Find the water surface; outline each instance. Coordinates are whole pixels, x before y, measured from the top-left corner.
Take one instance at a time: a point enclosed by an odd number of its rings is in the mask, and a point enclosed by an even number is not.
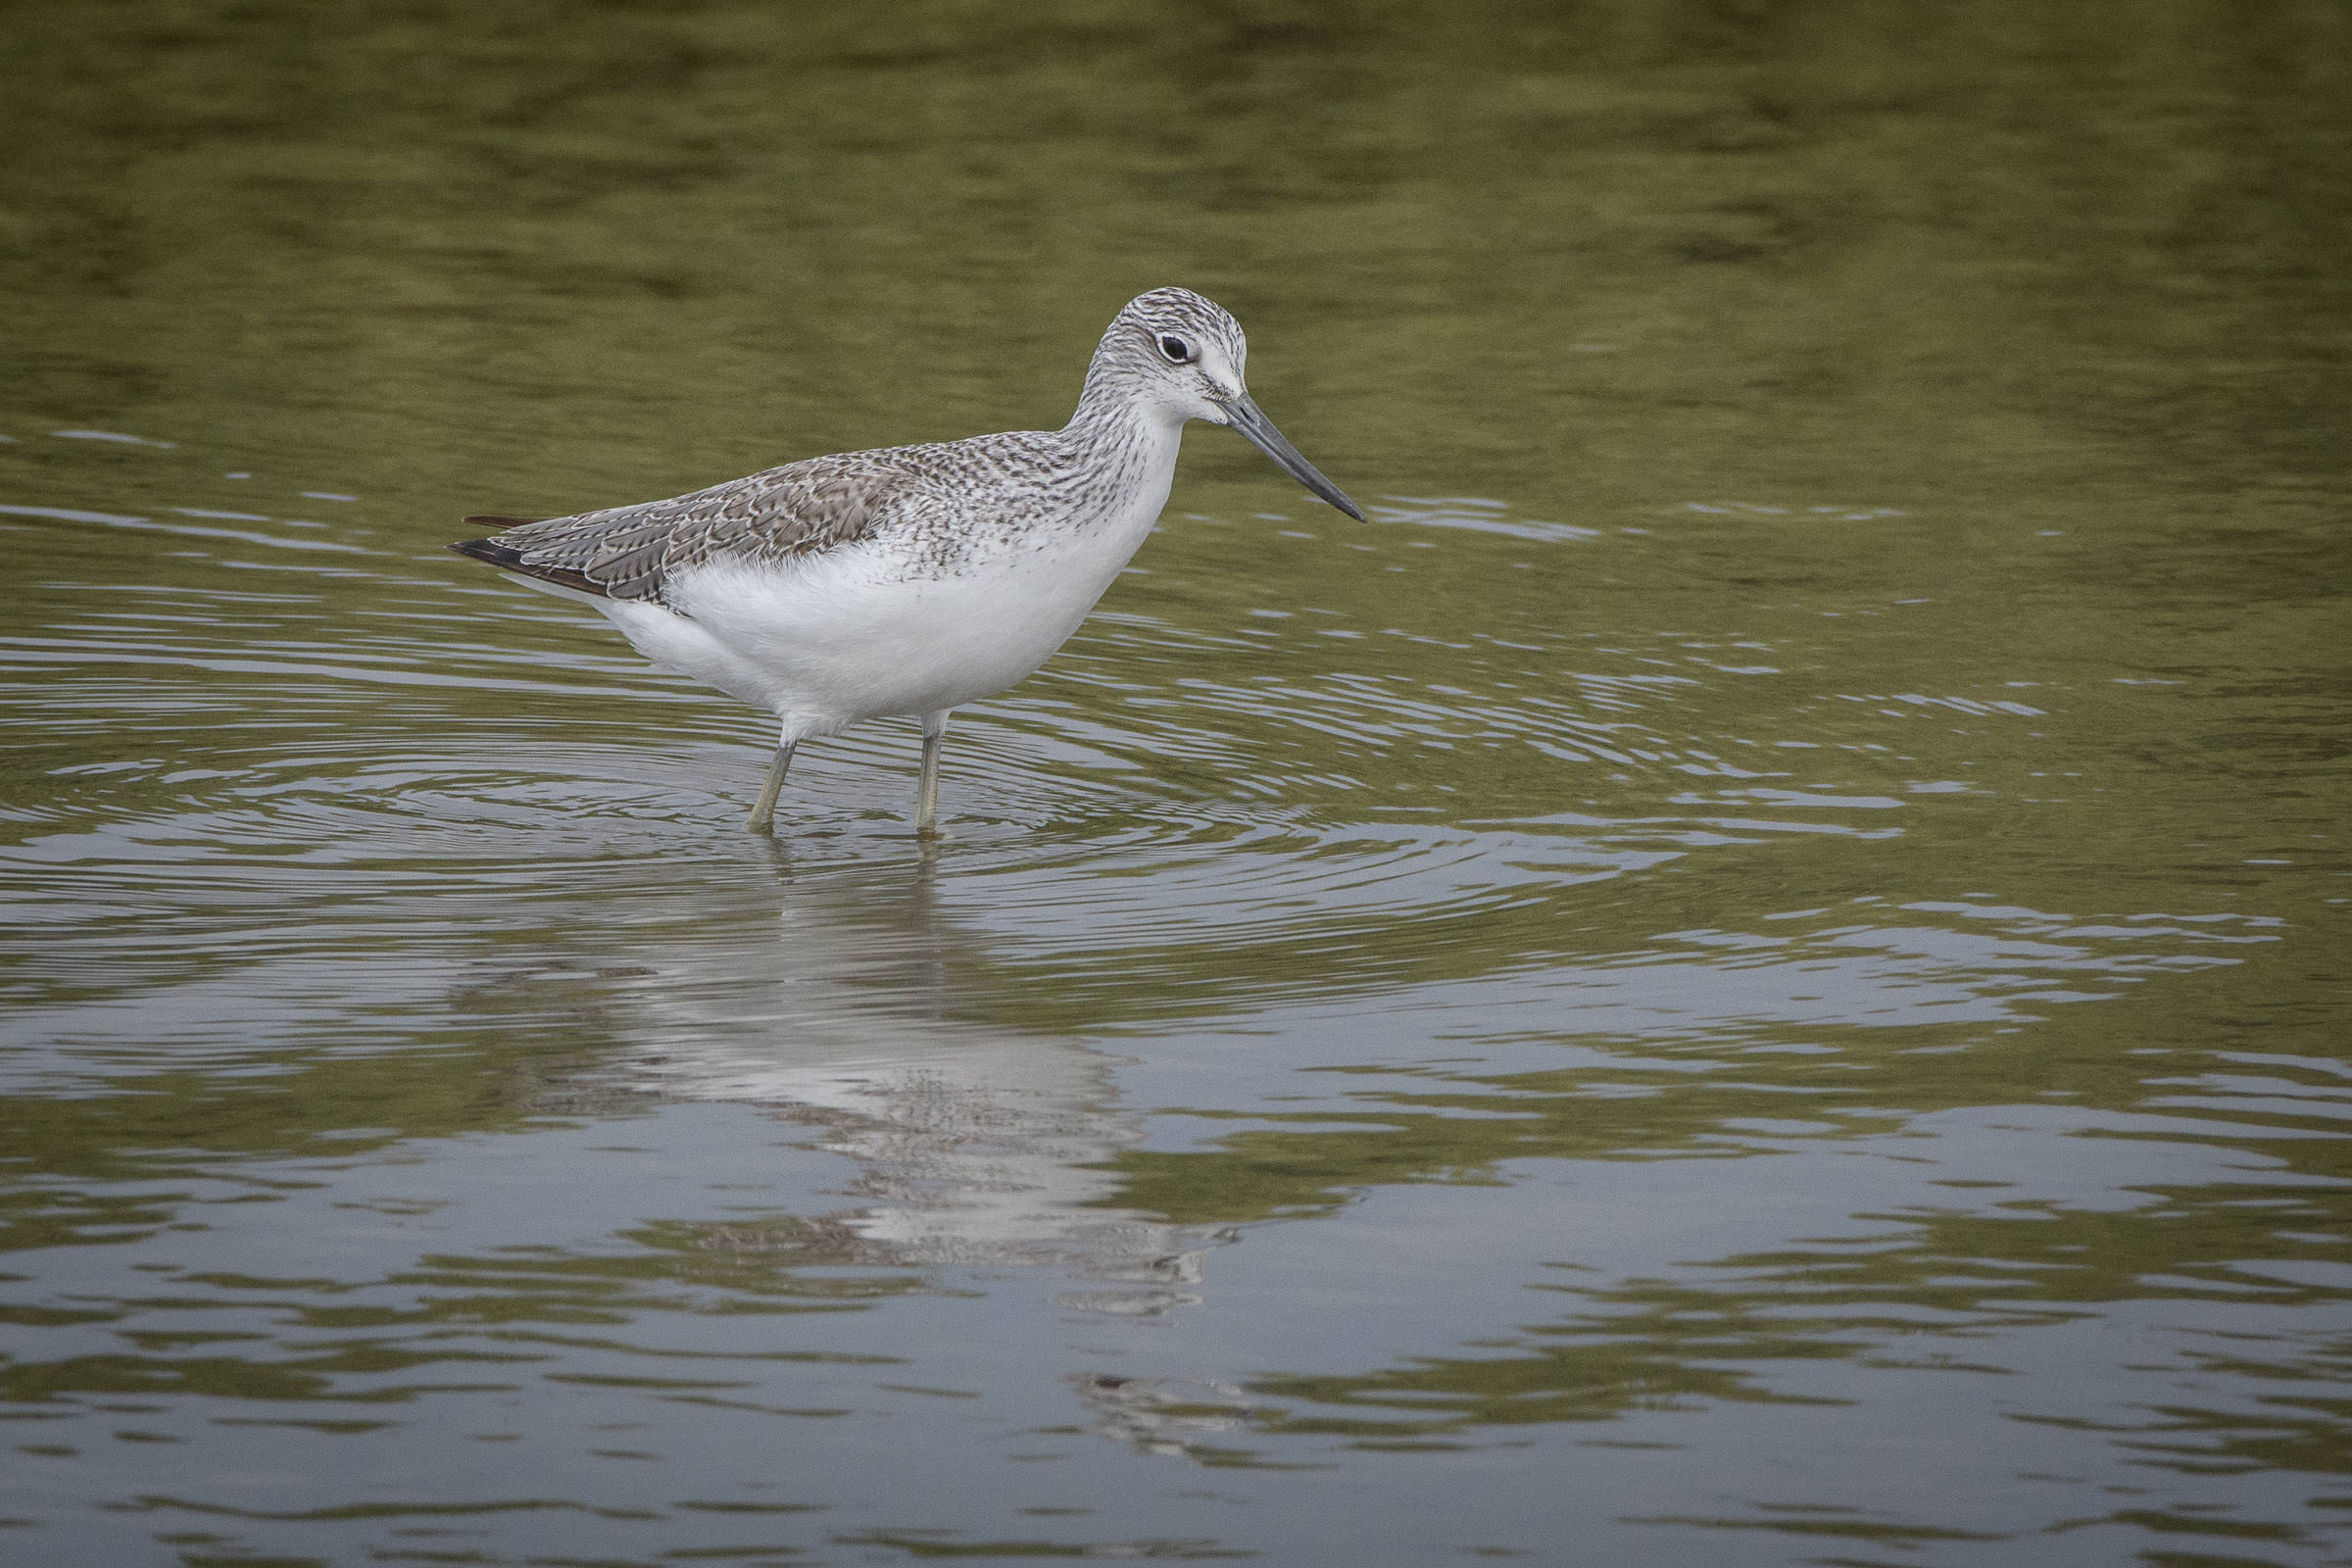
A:
[[[1321,1563],[2313,1565],[2344,1561],[2352,1496],[2352,1054],[2345,1050],[2346,379],[2352,39],[2336,7],[2150,4],[2131,29],[2091,7],[1624,4],[1425,25],[1407,8],[966,9],[20,7],[0,75],[1,526],[19,564],[0,657],[5,954],[0,1555],[36,1564],[851,1562],[1085,1555]],[[738,829],[769,738],[757,714],[647,668],[594,619],[442,553],[460,512],[550,513],[662,495],[811,453],[1060,421],[1101,323],[1133,292],[1174,281],[1220,298],[1250,329],[1257,399],[1370,514],[1360,525],[1309,501],[1229,433],[1197,428],[1164,524],[1076,640],[1036,678],[957,716],[934,848],[910,836],[914,727],[882,725],[804,752],[772,844]]]

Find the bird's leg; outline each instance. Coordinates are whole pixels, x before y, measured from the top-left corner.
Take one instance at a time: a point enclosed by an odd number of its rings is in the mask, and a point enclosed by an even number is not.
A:
[[[940,758],[950,710],[942,710],[922,715],[922,743],[920,770],[915,809],[916,830],[920,837],[936,836],[936,809]]]
[[[769,764],[761,791],[752,810],[747,826],[750,833],[771,834],[774,808],[797,744],[796,740],[786,739],[780,742]]]

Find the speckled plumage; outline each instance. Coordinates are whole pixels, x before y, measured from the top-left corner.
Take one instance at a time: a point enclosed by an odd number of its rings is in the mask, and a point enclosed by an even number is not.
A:
[[[1194,417],[1234,424],[1308,487],[1356,515],[1354,507],[1273,431],[1242,386],[1247,342],[1232,317],[1196,293],[1161,288],[1133,300],[1109,325],[1091,362],[1076,413],[1065,427],[808,459],[666,500],[546,519],[469,517],[506,528],[451,547],[547,589],[596,605],[647,658],[775,712],[782,724],[778,760],[753,825],[761,827],[783,765],[800,740],[869,718],[909,713],[925,717],[925,818],[947,710],[1005,688],[1033,670],[1069,635],[1147,534],[1168,493],[1181,424]]]

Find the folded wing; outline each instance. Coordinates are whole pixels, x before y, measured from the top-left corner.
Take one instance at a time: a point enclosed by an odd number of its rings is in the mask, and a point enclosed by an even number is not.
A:
[[[547,519],[472,516],[469,523],[502,525],[489,537],[456,542],[450,549],[505,569],[587,594],[615,599],[662,601],[665,587],[678,573],[715,557],[751,563],[779,562],[840,549],[871,536],[910,485],[910,474],[879,454],[853,454],[796,463],[667,500]]]

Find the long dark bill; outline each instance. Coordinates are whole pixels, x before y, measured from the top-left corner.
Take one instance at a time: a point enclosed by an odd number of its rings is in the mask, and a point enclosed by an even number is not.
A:
[[[1347,495],[1312,466],[1289,442],[1255,405],[1246,392],[1236,399],[1218,404],[1232,425],[1308,491],[1357,520],[1364,520],[1362,512]]]

